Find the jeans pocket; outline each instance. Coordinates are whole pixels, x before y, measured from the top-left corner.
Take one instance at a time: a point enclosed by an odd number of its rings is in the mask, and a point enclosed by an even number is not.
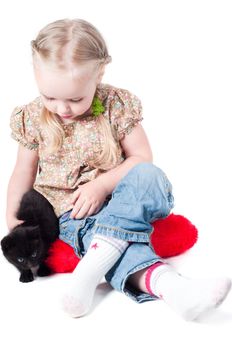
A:
[[[75,233],[76,229],[74,225],[70,224],[69,220],[60,224],[60,238],[66,242],[73,247],[74,247],[75,241]]]

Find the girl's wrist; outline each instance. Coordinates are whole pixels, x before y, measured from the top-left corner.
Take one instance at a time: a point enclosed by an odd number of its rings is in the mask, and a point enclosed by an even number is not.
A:
[[[106,195],[107,196],[111,194],[112,193],[111,191],[107,186],[107,184],[103,181],[104,180],[100,178],[102,177],[97,177],[94,181],[101,186],[101,187],[104,191]]]

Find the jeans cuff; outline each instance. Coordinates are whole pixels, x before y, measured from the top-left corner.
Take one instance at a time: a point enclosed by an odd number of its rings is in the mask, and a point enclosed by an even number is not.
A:
[[[150,236],[152,232],[151,230],[151,233],[142,232],[128,231],[118,227],[114,227],[101,224],[95,224],[94,227],[94,233],[110,237],[112,237],[128,241],[129,242],[139,242],[148,243],[150,240]]]

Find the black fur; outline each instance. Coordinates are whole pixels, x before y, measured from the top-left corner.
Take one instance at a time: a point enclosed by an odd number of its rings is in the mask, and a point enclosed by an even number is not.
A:
[[[17,215],[18,220],[24,220],[24,223],[17,226],[7,235],[1,240],[1,245],[3,253],[7,260],[15,266],[21,272],[20,279],[21,282],[31,282],[34,278],[31,268],[38,267],[37,274],[39,276],[48,276],[51,272],[44,262],[47,256],[48,250],[52,242],[53,242],[58,238],[59,232],[59,224],[58,219],[55,214],[53,208],[46,198],[33,189],[23,195]]]

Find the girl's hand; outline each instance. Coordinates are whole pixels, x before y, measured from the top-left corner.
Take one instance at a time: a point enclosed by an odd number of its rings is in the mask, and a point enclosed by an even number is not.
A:
[[[74,206],[70,215],[71,218],[79,219],[87,217],[98,212],[101,208],[108,194],[102,183],[95,179],[83,185],[80,185],[76,191],[74,192],[73,197],[71,202]]]
[[[7,224],[9,231],[10,231],[17,226],[23,223],[25,221],[19,220],[18,219],[14,217],[12,218],[7,220]]]

